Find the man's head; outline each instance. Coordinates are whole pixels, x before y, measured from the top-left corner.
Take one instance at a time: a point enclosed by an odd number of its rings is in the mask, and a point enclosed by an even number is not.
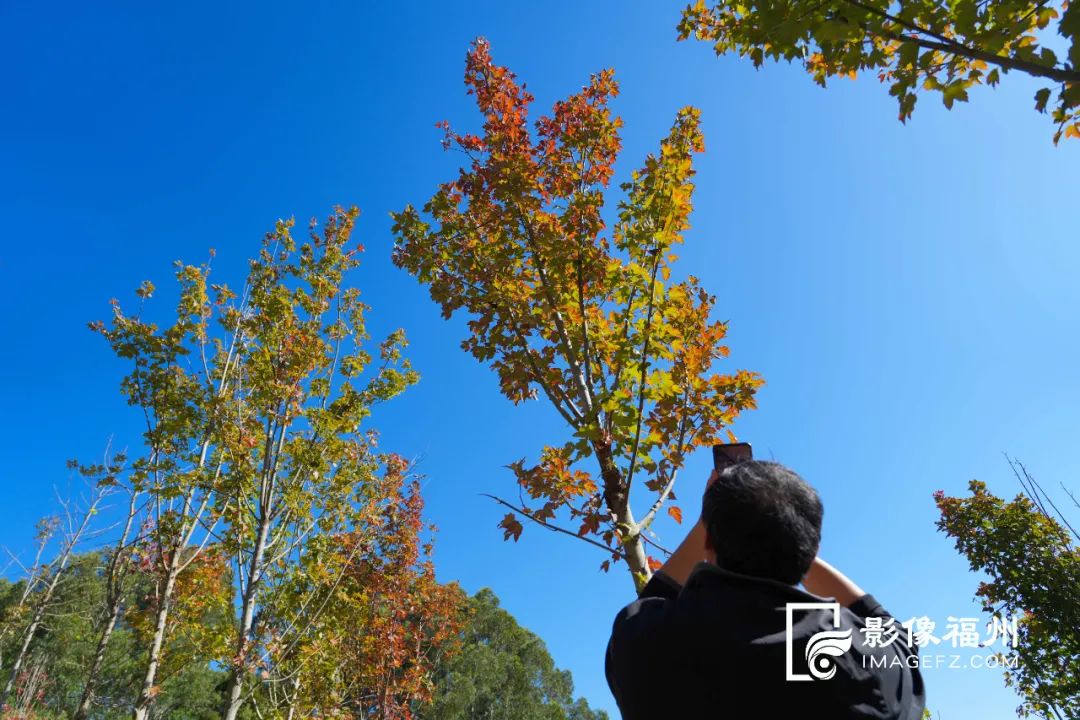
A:
[[[725,467],[706,491],[703,500],[702,520],[707,531],[709,559],[719,566],[733,572],[795,584],[801,581],[818,551],[823,513],[823,506],[815,490],[798,475],[779,463],[750,460]]]

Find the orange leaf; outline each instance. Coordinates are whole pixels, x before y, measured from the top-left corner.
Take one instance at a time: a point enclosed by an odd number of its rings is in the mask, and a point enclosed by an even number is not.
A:
[[[676,506],[669,506],[667,509],[668,514],[679,524],[682,524],[682,512],[680,508]]]
[[[504,530],[504,540],[512,539],[516,542],[519,538],[523,529],[521,524],[512,513],[508,513],[497,526]]]

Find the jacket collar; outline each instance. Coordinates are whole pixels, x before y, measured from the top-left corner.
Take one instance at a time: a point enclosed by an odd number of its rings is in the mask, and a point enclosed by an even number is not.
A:
[[[723,588],[739,592],[775,597],[783,602],[823,602],[825,599],[809,593],[798,587],[775,580],[732,572],[707,561],[702,561],[695,566],[687,580],[683,591],[695,592],[701,590],[714,590]]]

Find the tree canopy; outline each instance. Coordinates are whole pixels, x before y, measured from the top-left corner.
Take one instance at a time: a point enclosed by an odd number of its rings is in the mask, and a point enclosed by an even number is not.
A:
[[[972,570],[986,575],[990,579],[979,584],[976,594],[987,613],[1018,618],[1017,646],[1008,651],[1019,663],[1006,673],[1006,680],[1024,699],[1018,713],[1060,718],[1080,716],[1080,536],[1023,464],[1013,462],[1013,467],[1025,491],[1009,502],[990,493],[985,483],[973,479],[969,485],[970,496],[952,498],[939,491],[935,497],[941,516],[937,527],[955,541],[956,549],[968,559]]]
[[[1080,12],[1075,3],[1038,0],[721,0],[714,2],[699,0],[685,9],[678,30],[680,40],[691,37],[711,43],[718,55],[730,52],[749,58],[758,68],[767,59],[800,62],[817,83],[824,86],[828,77],[874,73],[898,100],[900,121],[910,119],[920,91],[939,93],[946,108],[969,99],[968,90],[977,85],[996,86],[1008,72],[1024,73],[1046,83],[1034,96],[1035,110],[1049,113],[1055,128],[1052,140],[1080,135]]]
[[[436,691],[432,705],[420,713],[420,720],[607,720],[606,712],[592,710],[583,698],[573,698],[573,683],[570,673],[557,668],[540,638],[518,624],[508,612],[500,607],[498,599],[490,589],[483,589],[469,600],[470,619],[464,628],[460,652],[438,666],[435,675]]]
[[[469,333],[461,347],[496,372],[502,393],[515,404],[543,397],[565,422],[569,433],[540,448],[538,462],[515,461],[510,465],[527,502],[499,501],[512,510],[501,522],[506,537],[518,538],[525,518],[556,528],[554,521],[572,523],[564,530],[606,550],[612,560],[624,561],[638,586],[644,583],[658,564],[647,552],[651,524],[663,509],[681,522],[674,487],[688,452],[731,435],[728,428],[741,411],[754,407],[754,393],[763,380],[751,371],[718,372],[713,365],[727,357],[726,323],[713,319],[715,300],[692,275],[678,280],[673,272],[692,208],[694,156],[705,149],[696,108],[682,108],[658,150],[620,186],[619,200],[609,188],[621,146],[620,121],[608,106],[619,90],[611,70],[595,73],[585,87],[530,123],[531,95],[508,68],[494,64],[487,41],[479,39],[466,55],[465,83],[483,118],[481,134],[457,133],[444,122],[445,148],[457,148],[470,160],[456,178],[441,185],[421,211],[410,205],[394,216],[394,262],[426,285],[446,318],[462,311],[468,318]],[[615,216],[609,228],[604,210]]]

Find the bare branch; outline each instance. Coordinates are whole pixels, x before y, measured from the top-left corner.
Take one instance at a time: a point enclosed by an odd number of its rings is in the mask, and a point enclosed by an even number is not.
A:
[[[649,527],[655,518],[660,508],[664,505],[671,493],[674,487],[678,473],[678,468],[672,468],[668,481],[658,498],[652,505],[644,517],[637,523],[636,532],[640,533]]]
[[[583,541],[589,544],[599,548],[610,554],[616,555],[620,558],[623,558],[623,554],[617,550],[613,550],[612,548],[590,538],[578,534],[564,528],[559,527],[537,518],[532,514],[526,510],[496,496],[486,493],[480,493],[481,495],[489,498],[536,523],[552,531],[564,534]]]

